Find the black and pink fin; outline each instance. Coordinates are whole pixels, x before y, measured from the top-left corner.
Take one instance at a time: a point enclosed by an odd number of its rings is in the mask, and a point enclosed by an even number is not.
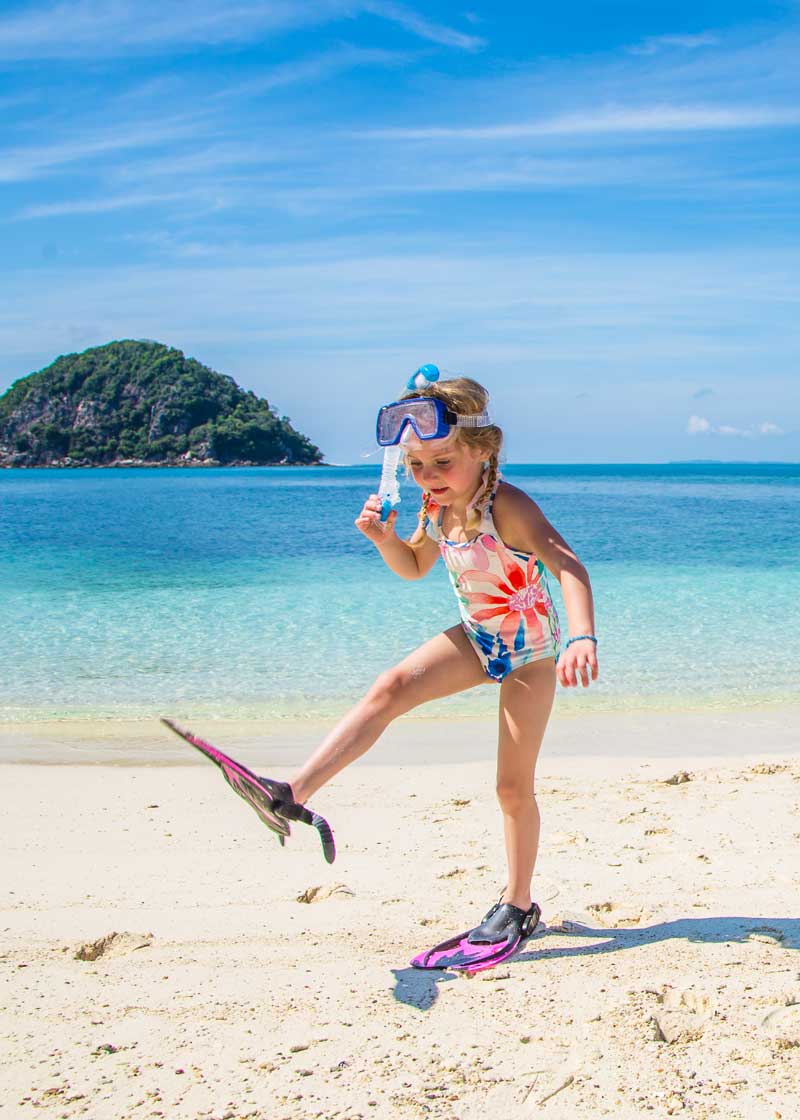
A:
[[[161,722],[178,736],[193,746],[218,766],[229,786],[251,806],[265,825],[276,834],[282,846],[290,833],[290,820],[297,820],[315,827],[320,835],[324,857],[329,864],[335,860],[335,844],[332,831],[326,820],[295,801],[289,785],[272,779],[260,777],[220,750],[168,718],[162,717]]]
[[[521,944],[536,930],[541,914],[539,907],[535,902],[526,913],[524,922],[509,930],[505,937],[497,941],[473,940],[481,927],[476,927],[448,939],[413,958],[410,963],[412,967],[425,970],[446,969],[470,973],[493,967],[510,958],[517,952]],[[494,912],[490,911],[483,924]]]

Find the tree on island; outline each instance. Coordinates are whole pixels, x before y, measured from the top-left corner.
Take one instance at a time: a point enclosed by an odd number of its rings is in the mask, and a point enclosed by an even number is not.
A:
[[[118,465],[124,463],[184,465],[188,463],[317,464],[323,461],[322,451],[293,427],[287,417],[279,417],[268,401],[240,388],[231,377],[216,372],[177,349],[152,341],[123,340],[59,358],[46,368],[16,381],[0,398],[0,466]]]

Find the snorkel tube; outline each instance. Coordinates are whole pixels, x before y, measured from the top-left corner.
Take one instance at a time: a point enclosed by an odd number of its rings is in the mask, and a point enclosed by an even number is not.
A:
[[[381,478],[378,493],[381,503],[380,521],[385,523],[391,511],[400,501],[399,485],[397,476],[402,450],[400,443],[385,448]],[[419,367],[409,379],[404,389],[405,393],[423,389],[439,380],[440,372],[436,365],[428,363]]]

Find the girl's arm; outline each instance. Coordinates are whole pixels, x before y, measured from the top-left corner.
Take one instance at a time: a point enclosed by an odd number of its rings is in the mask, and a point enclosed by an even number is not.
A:
[[[398,511],[392,511],[385,522],[380,521],[381,499],[373,494],[368,499],[355,523],[356,527],[375,545],[388,567],[402,578],[412,580],[422,578],[433,566],[439,554],[438,546],[428,536],[420,524],[408,542],[401,540],[397,535],[394,528]]]
[[[569,637],[595,634],[594,604],[588,573],[576,554],[545,516],[539,506],[522,491],[506,483],[499,486],[492,512],[502,539],[510,547],[535,554],[559,581],[568,618]],[[598,668],[595,643],[582,640],[573,644],[561,654],[557,668],[558,678],[564,686],[575,687],[579,674],[585,688],[598,676]]]

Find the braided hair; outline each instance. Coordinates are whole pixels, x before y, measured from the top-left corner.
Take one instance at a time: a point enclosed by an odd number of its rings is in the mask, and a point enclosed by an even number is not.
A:
[[[485,472],[484,470],[482,487],[471,504],[466,526],[468,530],[476,529],[480,526],[495,489],[499,470],[499,457],[497,452],[491,452]]]
[[[418,516],[420,522],[424,527],[428,517],[428,508],[430,501],[430,491],[423,491],[422,502]]]

